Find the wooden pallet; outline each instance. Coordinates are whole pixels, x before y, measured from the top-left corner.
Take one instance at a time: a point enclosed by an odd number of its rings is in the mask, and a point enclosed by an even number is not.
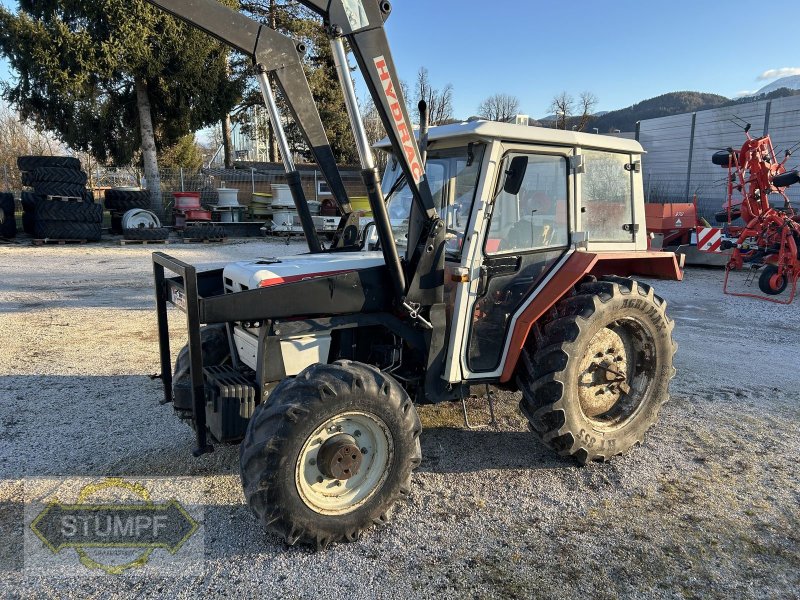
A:
[[[197,239],[183,238],[183,243],[202,243],[206,244],[213,243],[226,243],[228,238],[221,238],[201,239]]]
[[[69,202],[82,203],[85,201],[84,198],[76,196],[49,195],[47,194],[46,199],[50,201],[56,201]],[[86,203],[94,203],[94,201],[88,201],[87,199]]]
[[[171,240],[129,240],[124,239],[120,240],[120,246],[135,245],[163,244],[167,244],[171,243]]]
[[[52,244],[62,245],[71,244],[84,244],[89,243],[87,239],[49,239],[34,239],[33,244],[37,246]]]

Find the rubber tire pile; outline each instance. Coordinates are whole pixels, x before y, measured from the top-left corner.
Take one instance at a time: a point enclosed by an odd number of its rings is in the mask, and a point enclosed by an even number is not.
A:
[[[132,190],[110,189],[105,191],[105,198],[104,202],[106,210],[110,211],[111,219],[111,232],[115,234],[125,234],[122,227],[122,217],[127,211],[137,209],[149,209],[150,205],[150,195],[148,191],[144,190]],[[141,239],[134,237],[125,237],[125,239]]]
[[[13,194],[9,193],[0,193],[0,238],[7,239],[15,238],[17,231],[15,212],[15,203]]]
[[[186,227],[183,231],[183,236],[184,240],[200,241],[221,240],[227,238],[227,233],[223,227],[216,225],[209,225],[203,224],[201,225],[191,225]]]
[[[22,184],[33,189],[22,193],[23,219],[23,230],[37,239],[99,241],[102,234],[103,208],[101,204],[94,202],[93,194],[86,189],[87,175],[82,169],[80,161],[74,157],[52,156],[23,156],[18,158],[17,165],[22,174]]]

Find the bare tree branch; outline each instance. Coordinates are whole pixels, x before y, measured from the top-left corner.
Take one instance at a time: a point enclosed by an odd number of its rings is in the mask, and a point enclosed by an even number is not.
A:
[[[491,121],[508,122],[518,114],[520,109],[520,102],[518,98],[514,96],[500,93],[490,96],[481,103],[478,108],[478,115],[483,118]]]
[[[548,110],[554,114],[556,118],[554,122],[557,129],[567,129],[567,123],[575,110],[575,102],[573,97],[568,92],[563,91],[552,99],[551,103]]]
[[[595,109],[598,103],[598,99],[596,95],[589,91],[585,91],[581,93],[579,102],[582,113],[577,127],[578,131],[584,131],[586,127],[591,120]]]
[[[444,124],[453,119],[453,85],[447,84],[442,90],[434,89],[430,82],[428,69],[422,66],[418,72],[416,87],[416,99],[417,103],[424,100],[428,107],[430,125],[434,126]]]

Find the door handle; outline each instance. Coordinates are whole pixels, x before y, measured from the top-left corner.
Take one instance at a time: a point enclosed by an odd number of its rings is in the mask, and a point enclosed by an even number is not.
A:
[[[477,296],[481,297],[486,294],[488,283],[488,270],[485,265],[481,265],[479,272],[479,282],[477,292]]]

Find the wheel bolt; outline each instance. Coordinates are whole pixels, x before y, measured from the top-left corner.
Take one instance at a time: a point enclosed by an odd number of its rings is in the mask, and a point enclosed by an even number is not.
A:
[[[365,447],[364,447],[360,450],[363,455],[366,455],[368,452],[367,448]]]
[[[318,482],[316,483],[323,483],[324,479],[322,476],[318,476],[316,481]]]
[[[316,465],[316,459],[312,458],[309,460],[309,464],[313,466]]]
[[[353,435],[355,436],[353,437],[359,437],[361,436],[361,432],[360,430],[356,430]]]

